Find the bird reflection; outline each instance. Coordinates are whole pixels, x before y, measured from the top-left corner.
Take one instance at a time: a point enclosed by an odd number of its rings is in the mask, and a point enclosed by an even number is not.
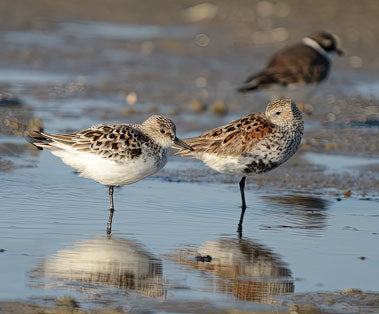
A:
[[[89,239],[77,241],[72,248],[61,250],[54,255],[46,259],[42,264],[33,271],[34,277],[42,277],[48,279],[64,280],[66,283],[75,282],[82,282],[116,287],[134,290],[146,296],[153,297],[162,297],[165,293],[165,289],[163,283],[162,261],[149,252],[137,241],[113,237],[100,236],[93,239]]]
[[[222,237],[216,240],[205,242],[196,252],[197,256],[194,260],[188,250],[177,259],[178,263],[189,265],[200,271],[209,273],[216,276],[216,280],[212,279],[211,283],[215,289],[223,293],[232,294],[241,300],[270,304],[276,303],[272,297],[281,294],[294,292],[294,285],[290,269],[281,261],[280,257],[264,246],[255,241],[248,239],[239,239]]]
[[[327,200],[318,197],[292,194],[288,195],[272,196],[265,196],[264,198],[275,204],[275,208],[271,209],[269,213],[279,213],[280,215],[285,214],[288,219],[294,224],[290,226],[284,225],[284,227],[288,227],[304,229],[323,229],[326,227],[327,217],[327,208],[330,206],[331,202]]]

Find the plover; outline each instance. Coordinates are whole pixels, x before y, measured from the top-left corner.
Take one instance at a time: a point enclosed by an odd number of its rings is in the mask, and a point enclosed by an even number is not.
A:
[[[201,160],[207,165],[220,173],[241,175],[242,177],[239,184],[240,188],[242,203],[242,209],[239,227],[239,231],[242,231],[242,222],[246,207],[244,190],[246,177],[252,175],[266,172],[277,167],[289,159],[298,149],[303,133],[303,123],[302,114],[295,103],[289,99],[281,99],[268,104],[265,114],[261,113],[251,114],[220,127],[208,131],[197,137],[185,139],[184,142],[193,147],[194,151],[186,150],[179,147],[177,154],[184,156],[196,158]]]
[[[46,147],[55,155],[61,158],[64,163],[74,168],[84,177],[92,179],[104,185],[109,186],[110,207],[110,214],[107,226],[107,234],[110,234],[114,209],[113,196],[114,187],[134,183],[152,175],[164,167],[167,162],[171,147],[174,143],[186,150],[193,150],[189,145],[176,137],[176,128],[174,122],[164,116],[153,115],[141,124],[102,124],[70,134],[59,135],[40,132],[29,134],[28,141],[41,149]]]
[[[310,35],[302,39],[302,41],[279,51],[271,57],[265,69],[248,77],[242,86],[237,89],[237,91],[243,93],[261,89],[265,90],[273,100],[283,97],[293,97],[296,102],[306,100],[301,98],[308,96],[315,86],[326,78],[331,68],[331,61],[330,54],[335,53],[342,56],[343,52],[339,47],[339,42],[336,36],[327,32],[319,32]]]

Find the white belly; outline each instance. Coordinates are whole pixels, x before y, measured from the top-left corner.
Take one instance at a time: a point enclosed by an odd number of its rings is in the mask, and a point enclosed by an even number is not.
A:
[[[163,157],[158,163],[155,158],[142,154],[139,158],[125,160],[121,162],[111,161],[94,154],[86,153],[69,153],[60,150],[56,150],[51,153],[61,158],[63,162],[79,171],[81,176],[92,179],[102,184],[112,186],[120,186],[134,183],[155,173],[164,167],[167,162],[168,156],[168,150],[165,150]]]
[[[244,170],[246,167],[246,163],[243,159],[245,158],[237,157],[220,157],[214,154],[203,154],[201,158],[206,165],[215,170],[221,173],[230,174],[237,174],[246,175],[244,174]]]

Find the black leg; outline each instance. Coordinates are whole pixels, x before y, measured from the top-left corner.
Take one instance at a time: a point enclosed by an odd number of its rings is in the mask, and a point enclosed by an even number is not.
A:
[[[243,220],[246,208],[247,207],[242,207],[241,212],[240,218],[237,231],[239,235],[240,238],[242,238],[242,232]]]
[[[242,177],[239,183],[241,195],[242,202],[240,219],[239,222],[237,232],[238,232],[240,237],[242,237],[242,228],[243,220],[246,208],[247,208],[245,200],[245,196],[244,192],[245,184],[246,177]]]
[[[246,177],[242,177],[239,183],[241,195],[242,203],[242,208],[245,208],[245,210],[247,206],[246,206],[244,190],[245,188],[245,183]]]
[[[107,234],[109,235],[111,234],[112,222],[114,210],[113,193],[114,189],[113,186],[109,186],[109,190],[110,206],[110,213],[107,226]]]

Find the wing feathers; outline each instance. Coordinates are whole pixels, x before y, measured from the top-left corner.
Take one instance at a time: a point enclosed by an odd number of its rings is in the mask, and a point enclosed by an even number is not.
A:
[[[177,153],[183,156],[193,156],[205,153],[215,154],[220,156],[224,155],[227,156],[240,155],[250,150],[252,146],[257,144],[262,139],[271,134],[275,129],[275,125],[270,122],[263,114],[252,114],[234,121],[224,126],[208,131],[197,137],[186,139],[184,141],[194,148],[194,152],[179,149]]]
[[[98,155],[114,161],[119,161],[126,157],[133,158],[140,156],[143,153],[140,147],[142,142],[152,142],[148,144],[154,147],[155,144],[142,132],[138,128],[128,125],[99,125],[88,129],[69,134],[58,135],[54,134],[40,133],[29,135],[29,141],[37,147],[44,147],[53,150],[65,150],[78,153],[89,153]]]

